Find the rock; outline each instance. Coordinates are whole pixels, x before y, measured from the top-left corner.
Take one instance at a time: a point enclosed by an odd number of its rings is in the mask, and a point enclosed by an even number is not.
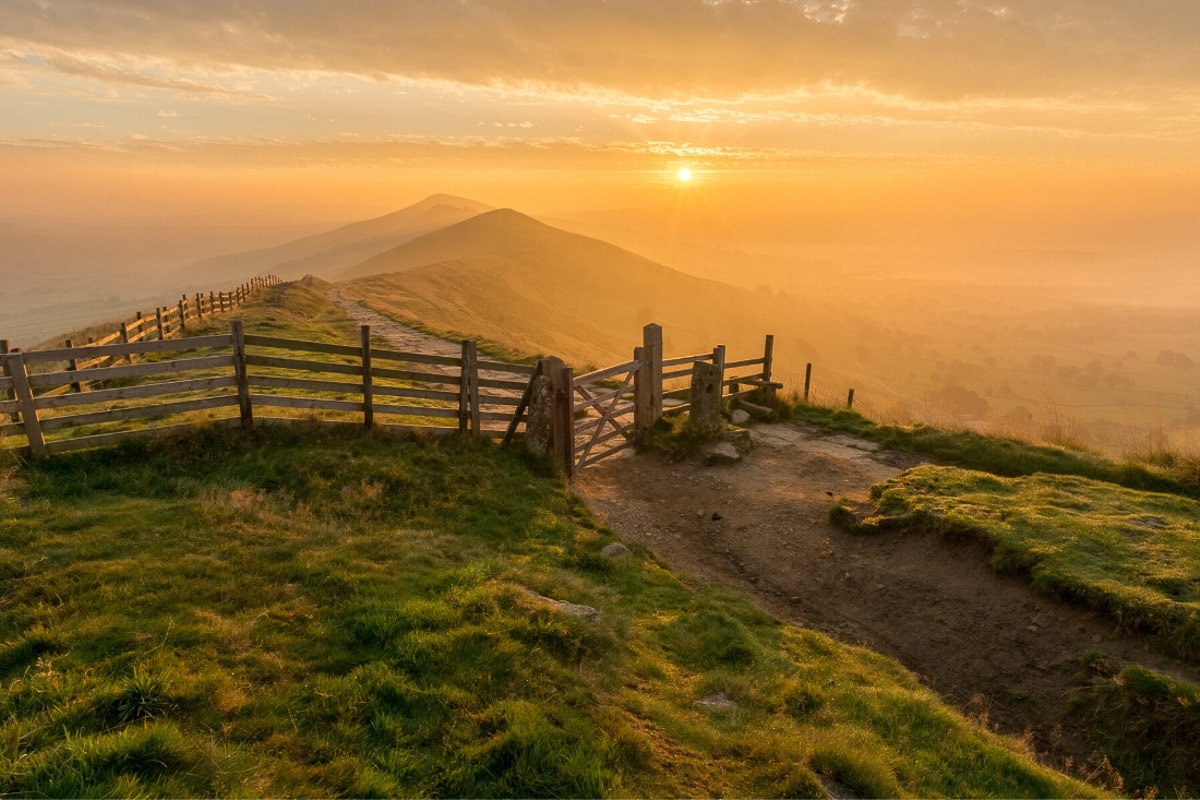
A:
[[[730,464],[735,463],[741,460],[741,455],[731,442],[722,442],[709,446],[705,451],[705,465],[726,464]]]
[[[619,542],[614,542],[607,545],[600,551],[602,555],[612,560],[620,560],[631,556],[632,552],[623,544]]]
[[[731,419],[734,425],[746,425],[751,419],[750,415],[747,411],[740,409],[732,411]]]
[[[728,698],[724,692],[717,692],[696,701],[695,705],[708,710],[726,713],[737,711],[740,705]]]
[[[694,435],[704,439],[716,438],[724,430],[725,424],[721,413],[722,407],[721,370],[711,364],[697,361],[693,366],[690,395],[691,406],[687,423],[688,430]]]
[[[589,606],[567,602],[548,597],[527,589],[529,596],[558,610],[569,615],[583,619],[590,622],[598,621],[600,614],[598,610]]]
[[[552,435],[552,419],[554,398],[550,379],[542,374],[534,380],[530,398],[526,428],[525,440],[528,450],[535,455],[542,456],[550,450]]]

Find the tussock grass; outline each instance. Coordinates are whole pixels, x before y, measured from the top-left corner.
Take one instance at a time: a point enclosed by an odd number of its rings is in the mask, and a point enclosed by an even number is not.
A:
[[[1200,502],[1173,495],[1138,491],[1074,476],[1040,474],[1011,478],[954,467],[917,467],[871,489],[878,510],[857,527],[862,530],[902,527],[966,533],[980,537],[993,548],[992,564],[999,570],[1027,572],[1036,588],[1088,604],[1110,616],[1125,628],[1147,632],[1180,657],[1200,659]]]
[[[611,539],[553,474],[515,452],[459,438],[425,440],[297,427],[239,433],[203,429],[176,443],[140,442],[23,465],[0,493],[0,793],[24,795],[295,796],[822,796],[829,778],[866,795],[1088,796],[1096,790],[1036,765],[1020,743],[997,737],[948,709],[893,661],[782,624],[725,589],[690,589],[644,554],[612,562],[599,553]],[[593,606],[596,622],[565,614],[541,597]],[[719,691],[738,704],[722,711],[696,702]]]

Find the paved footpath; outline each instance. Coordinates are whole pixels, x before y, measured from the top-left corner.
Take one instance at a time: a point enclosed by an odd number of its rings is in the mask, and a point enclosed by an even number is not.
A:
[[[330,297],[342,307],[356,322],[370,326],[372,335],[384,336],[399,351],[460,358],[462,353],[461,344],[418,331],[389,318],[355,301],[342,297],[337,286],[330,290]],[[428,365],[429,369],[448,373],[458,371],[453,368]]]

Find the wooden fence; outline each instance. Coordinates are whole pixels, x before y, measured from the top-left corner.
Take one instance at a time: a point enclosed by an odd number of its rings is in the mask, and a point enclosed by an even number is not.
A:
[[[556,358],[543,359],[535,367],[480,358],[476,342],[463,341],[458,357],[401,351],[373,346],[369,326],[362,326],[358,344],[303,341],[245,333],[241,321],[234,321],[228,334],[174,338],[168,336],[0,355],[4,370],[0,388],[0,444],[38,458],[134,438],[176,435],[201,422],[245,427],[324,414],[323,421],[435,434],[452,433],[509,439],[529,415],[534,386],[539,377],[548,381],[553,401],[551,447],[568,476],[637,443],[666,410],[687,411],[686,390],[673,388],[700,361],[721,367],[724,400],[780,385],[771,381],[773,337],[767,335],[762,356],[727,363],[723,345],[708,353],[663,359],[661,326],[648,324],[632,360],[575,377],[572,369]]]

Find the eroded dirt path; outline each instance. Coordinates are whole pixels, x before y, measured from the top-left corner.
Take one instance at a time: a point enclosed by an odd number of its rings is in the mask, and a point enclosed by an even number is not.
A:
[[[699,460],[670,464],[656,454],[628,455],[583,470],[573,487],[620,537],[646,545],[675,571],[703,582],[719,582],[751,594],[761,606],[783,619],[896,658],[952,705],[1004,733],[1026,737],[1047,763],[1087,777],[1100,760],[1064,712],[1084,650],[1094,649],[1197,681],[1200,671],[1152,654],[1138,638],[1119,635],[1109,621],[1090,611],[1035,593],[1022,578],[992,573],[981,545],[906,533],[851,534],[829,524],[826,513],[835,496],[866,502],[870,486],[920,462],[915,457],[878,451],[872,443],[802,425],[778,424],[752,427],[753,453],[738,464],[706,467]]]

